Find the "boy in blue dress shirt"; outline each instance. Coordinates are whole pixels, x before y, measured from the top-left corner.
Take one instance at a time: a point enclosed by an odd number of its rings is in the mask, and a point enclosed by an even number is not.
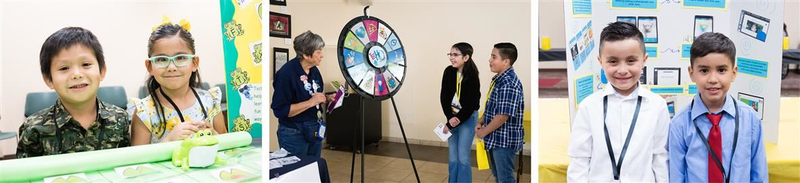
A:
[[[734,80],[738,69],[734,63],[736,49],[732,41],[722,34],[711,32],[702,34],[693,43],[691,49],[690,66],[688,70],[691,80],[696,83],[699,94],[695,96],[690,105],[683,109],[671,122],[668,141],[670,160],[669,158],[670,182],[768,182],[768,175],[761,123],[759,116],[750,106],[736,100],[727,93],[731,84]]]

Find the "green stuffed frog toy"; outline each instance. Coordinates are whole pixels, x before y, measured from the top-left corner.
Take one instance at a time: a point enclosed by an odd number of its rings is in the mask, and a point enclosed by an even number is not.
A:
[[[189,169],[189,167],[207,167],[213,165],[214,163],[221,164],[227,163],[217,155],[218,147],[218,140],[213,135],[212,131],[209,129],[204,129],[197,132],[183,141],[180,146],[173,151],[172,164],[177,167],[181,167],[185,171]]]

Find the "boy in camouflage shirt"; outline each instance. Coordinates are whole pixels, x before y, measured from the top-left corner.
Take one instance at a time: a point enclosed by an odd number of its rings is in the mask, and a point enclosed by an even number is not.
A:
[[[31,157],[126,147],[130,145],[130,122],[125,111],[121,108],[101,101],[97,97],[99,82],[103,80],[106,72],[105,63],[102,48],[97,39],[91,32],[79,27],[66,27],[50,35],[45,41],[40,52],[40,67],[43,78],[47,86],[55,91],[59,97],[53,106],[42,110],[28,117],[19,129],[20,137],[17,149],[17,158]]]

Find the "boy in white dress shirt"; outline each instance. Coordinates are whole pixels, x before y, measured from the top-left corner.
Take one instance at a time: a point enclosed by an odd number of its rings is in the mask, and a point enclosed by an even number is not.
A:
[[[643,35],[633,24],[622,22],[614,22],[605,27],[601,33],[598,59],[609,82],[602,91],[595,92],[581,102],[573,120],[568,155],[572,159],[567,172],[567,182],[668,182],[668,157],[667,146],[668,128],[670,119],[665,100],[660,96],[639,85],[639,77],[647,59],[644,48]]]

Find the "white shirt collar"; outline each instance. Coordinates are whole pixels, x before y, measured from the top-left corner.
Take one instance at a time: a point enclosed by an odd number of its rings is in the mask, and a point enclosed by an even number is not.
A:
[[[612,95],[623,100],[633,99],[637,99],[639,95],[639,90],[643,86],[637,83],[636,89],[627,96],[624,96],[617,91],[613,86],[611,83],[607,83],[603,90],[603,95],[605,96]]]

